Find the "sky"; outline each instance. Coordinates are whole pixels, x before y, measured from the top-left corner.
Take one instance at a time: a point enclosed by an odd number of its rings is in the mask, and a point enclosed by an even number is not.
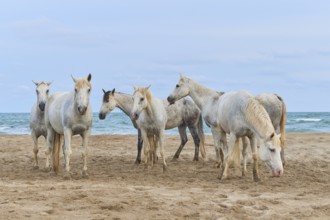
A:
[[[50,93],[61,91],[73,91],[74,85],[70,75],[80,78],[92,74],[92,83],[91,104],[94,112],[98,112],[102,101],[102,89],[119,91],[132,94],[134,86],[150,86],[155,96],[165,99],[175,87],[181,73],[214,90],[229,92],[245,89],[255,95],[261,93],[276,93],[284,97],[289,112],[330,111],[330,10],[330,1],[326,0],[307,1],[303,0],[268,0],[209,0],[184,0],[146,1],[109,0],[87,1],[83,0],[57,1],[22,1],[1,1],[0,14],[0,112],[30,112],[31,108],[36,100],[35,86],[32,81],[54,81],[50,88]]]

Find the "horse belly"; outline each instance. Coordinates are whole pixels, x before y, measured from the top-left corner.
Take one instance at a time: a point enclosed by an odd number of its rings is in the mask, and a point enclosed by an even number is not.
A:
[[[84,133],[88,130],[88,126],[85,124],[74,124],[72,127],[73,136],[74,135],[80,134],[80,135]]]

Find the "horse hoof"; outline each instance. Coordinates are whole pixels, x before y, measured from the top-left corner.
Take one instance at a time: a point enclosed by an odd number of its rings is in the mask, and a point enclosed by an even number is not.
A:
[[[43,170],[43,172],[48,172],[52,171],[52,168],[50,167],[45,167]]]
[[[88,171],[83,171],[82,174],[82,178],[88,179],[89,177],[89,176],[87,172]]]
[[[172,159],[172,161],[178,161],[179,157],[174,156]]]
[[[258,177],[254,177],[254,182],[260,182],[260,178]]]
[[[167,166],[163,165],[163,172],[164,174],[167,170]]]
[[[199,160],[199,158],[194,158],[193,160],[194,162],[198,162]]]
[[[70,173],[66,173],[63,175],[63,179],[66,180],[71,180],[71,176]]]
[[[36,164],[33,168],[33,170],[38,170],[39,168],[38,164],[37,166]]]

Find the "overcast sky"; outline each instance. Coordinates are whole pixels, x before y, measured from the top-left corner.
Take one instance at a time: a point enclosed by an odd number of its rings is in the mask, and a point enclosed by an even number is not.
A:
[[[151,89],[157,97],[166,98],[173,89],[181,73],[213,89],[221,91],[234,91],[245,89],[254,94],[266,92],[280,94],[286,101],[288,111],[330,111],[330,1],[279,0],[273,1],[258,0],[196,1],[192,0],[140,1],[119,0],[115,1],[43,1],[19,1],[1,1],[0,14],[0,112],[29,112],[36,99],[35,87],[31,80],[38,81],[54,81],[49,92],[74,90],[71,74],[77,77],[87,77],[88,73],[92,73],[92,87],[91,103],[94,112],[98,112],[103,95],[102,88],[109,90],[115,87],[117,91],[132,93],[134,85],[141,86],[152,85]]]

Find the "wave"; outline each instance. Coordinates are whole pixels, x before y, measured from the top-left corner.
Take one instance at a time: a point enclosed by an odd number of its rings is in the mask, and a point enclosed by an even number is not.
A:
[[[318,122],[322,121],[322,119],[316,118],[297,118],[299,119],[295,119],[295,121],[300,122]]]

